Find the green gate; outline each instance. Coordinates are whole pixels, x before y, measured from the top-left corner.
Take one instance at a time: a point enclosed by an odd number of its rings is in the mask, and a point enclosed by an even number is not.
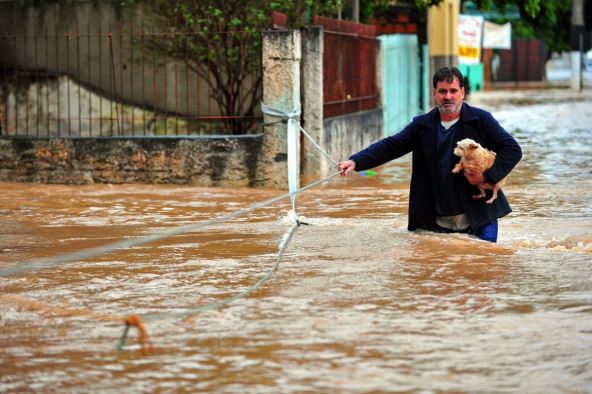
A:
[[[385,136],[392,135],[398,132],[423,110],[423,105],[420,101],[420,93],[422,76],[420,62],[420,55],[417,36],[413,35],[385,35],[379,37],[381,45],[382,63],[382,87],[381,85],[384,124],[383,131]]]

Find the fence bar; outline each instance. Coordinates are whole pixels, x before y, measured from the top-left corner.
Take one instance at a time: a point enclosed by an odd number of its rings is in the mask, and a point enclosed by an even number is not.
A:
[[[201,101],[201,95],[200,82],[201,78],[199,76],[197,72],[196,73],[196,90],[197,94],[196,101],[196,113],[199,113]],[[199,33],[197,30],[197,26],[195,31],[194,29],[194,41],[196,47],[197,45],[197,41],[195,38]]]
[[[152,60],[153,64],[152,77],[152,99],[153,105],[152,107],[154,112],[151,121],[155,131],[156,129],[156,124],[158,116],[157,106],[156,99],[157,88],[156,83],[156,69],[157,71],[156,62],[156,55],[153,51]],[[153,34],[154,32],[154,26],[153,28]]]
[[[143,131],[143,135],[146,135],[146,106],[145,73],[145,66],[146,58],[145,54],[144,27],[144,18],[142,15],[141,20],[141,38],[142,68],[141,74],[142,76],[142,109],[143,107],[142,115]]]
[[[175,134],[177,135],[179,134],[178,129],[178,73],[178,61],[174,61],[174,81],[175,103]],[[173,33],[174,47],[174,52],[177,53],[178,48],[177,37],[176,33]]]
[[[164,64],[163,68],[164,76],[163,81],[164,79],[164,103],[168,103],[168,72],[167,74],[168,64],[167,52],[165,49],[164,54]],[[165,111],[163,111],[164,127],[164,134],[167,135],[168,133],[168,113],[165,109]],[[168,37],[168,33],[165,33],[165,37]]]
[[[1,108],[0,113],[0,135],[8,135],[8,122],[6,121],[7,117],[5,112],[8,111],[7,103],[4,103],[4,107],[0,107]],[[4,63],[2,68],[4,77],[5,84],[8,80],[8,76],[6,74],[7,62],[2,62]],[[4,45],[8,46],[8,40],[6,36],[2,36],[2,48],[4,48]],[[2,90],[4,89],[0,89],[0,91]],[[4,95],[6,96],[6,92]]]
[[[14,121],[15,133],[18,133],[18,105],[14,105]],[[15,80],[18,80],[18,68],[16,64],[15,64],[13,68],[14,70],[14,74]],[[17,36],[13,32],[13,48],[16,48],[17,41]],[[15,100],[16,98],[16,91],[15,93]]]
[[[185,103],[184,110],[187,115],[190,109],[189,108],[189,58],[188,39],[184,39],[184,52],[185,58],[184,56],[185,66]],[[190,131],[189,127],[189,123],[186,123],[187,130],[188,134]],[[198,94],[200,92],[195,92]]]
[[[49,85],[50,87],[49,58],[49,37],[48,28],[46,25],[45,30],[45,59],[46,81],[46,108],[47,116],[46,114],[47,122],[47,128],[46,132],[49,133],[51,117],[50,119],[50,92]]]
[[[27,79],[25,95],[25,126],[26,130],[25,131],[28,136],[29,134],[29,94],[30,78],[30,74],[27,72],[25,72],[25,78]],[[28,60],[28,36],[26,31],[26,27],[23,27],[23,31],[24,33],[23,38],[24,58],[25,64]]]
[[[8,102],[6,102],[0,114],[1,120],[4,124],[3,131],[2,129],[2,134],[9,135],[9,129],[8,127],[9,123],[9,111]],[[7,63],[4,63],[3,70],[4,81],[9,81],[8,65]],[[6,45],[6,48],[9,48],[10,44],[8,35],[6,35],[2,37],[3,39],[3,46]],[[8,92],[4,93],[8,95]]]
[[[210,69],[211,71],[211,51],[210,42],[208,41],[207,57],[208,71],[207,77],[208,81],[207,88],[208,92],[207,96],[208,100],[208,115],[212,114],[211,113],[211,82],[210,78],[211,74]]]
[[[78,20],[76,26],[77,47],[77,51],[76,55],[77,59],[77,66],[78,82],[79,80],[78,87],[78,126],[79,126],[78,135],[82,135],[82,109],[81,104],[82,106],[81,93],[81,85],[80,81],[82,81],[81,76],[80,52],[80,33]]]
[[[60,30],[60,23],[44,27],[44,31],[28,33],[22,28],[0,38],[4,49],[15,48],[15,63],[2,62],[3,84],[2,89],[6,98],[0,116],[1,133],[41,137],[48,135],[71,137],[84,136],[136,135],[140,122],[143,135],[156,134],[174,134],[212,132],[249,132],[259,116],[241,114],[250,107],[251,90],[257,88],[259,77],[249,75],[244,62],[246,54],[252,47],[242,32],[217,32],[216,41],[203,40],[203,33],[196,30],[188,32],[157,32],[155,27],[147,33],[142,19],[140,29],[130,20],[127,33],[115,32],[110,24],[106,30],[101,23],[96,27],[89,23],[84,30],[77,21],[69,30]],[[235,97],[223,104],[236,111],[232,114],[219,107],[216,87],[219,82],[215,71],[224,71],[228,60],[238,61],[232,83],[241,83]],[[156,40],[155,47],[169,45],[169,51],[158,56],[147,40]],[[237,59],[223,59],[222,47],[232,48]],[[152,98],[147,90],[148,83],[152,72]],[[110,105],[110,113],[104,113],[104,105]],[[204,63],[198,64],[201,55]],[[14,83],[26,79],[26,83]],[[137,122],[141,111],[142,120]],[[173,58],[172,51],[178,54]]]
[[[119,74],[120,78],[119,89],[119,94],[116,93],[115,99],[116,99],[117,110],[118,130],[118,134],[121,135],[124,133],[122,131],[124,126],[123,102],[124,83],[123,82],[125,66],[125,62],[123,56],[122,47],[123,49],[123,35],[120,31],[119,36]]]
[[[133,38],[134,36],[134,25],[133,20],[130,19],[129,27],[130,31],[130,63],[129,67],[130,73],[129,71],[130,77],[130,86],[131,102],[134,103],[134,68],[135,58],[134,60],[135,47]],[[131,130],[132,135],[135,135],[135,113],[132,108],[131,117]]]
[[[91,51],[91,40],[90,25],[87,25],[87,44],[88,60],[87,58],[88,64],[88,87],[92,86],[92,82]],[[92,135],[92,98],[91,94],[88,94],[88,110],[89,116],[88,123],[89,135]]]
[[[36,99],[35,108],[35,116],[36,132],[36,136],[39,136],[39,113],[40,93],[39,74],[38,51],[38,36],[36,33],[34,36],[34,45],[35,79],[35,95]]]
[[[71,136],[71,129],[72,131],[71,123],[71,119],[70,96],[71,98],[70,89],[70,75],[71,77],[70,68],[70,53],[69,49],[70,37],[70,33],[66,31],[65,35],[66,49],[66,70],[67,82],[66,80],[67,86],[67,108],[68,120],[67,118],[68,124],[68,136]]]
[[[342,100],[338,100],[328,101],[324,102],[324,105],[333,105],[360,101],[375,100],[379,98],[379,96],[377,95],[372,95],[368,96],[364,96],[348,98]]]
[[[103,84],[103,77],[102,79],[103,71],[103,67],[102,46],[102,42],[101,38],[102,34],[101,24],[99,23],[98,32],[98,36],[97,43],[98,41],[99,58],[99,87],[101,91],[104,91]],[[103,114],[102,110],[103,104],[103,95],[101,95],[99,99],[99,124],[100,136],[104,135],[103,134]]]
[[[241,77],[242,79],[244,70],[243,69],[243,38],[241,35],[240,40],[240,50],[239,55],[240,79]],[[242,102],[243,97],[242,94],[243,90],[239,88],[239,91],[238,110],[242,112],[243,104],[243,100]],[[245,128],[245,124],[244,119],[240,121],[240,126],[243,131]]]

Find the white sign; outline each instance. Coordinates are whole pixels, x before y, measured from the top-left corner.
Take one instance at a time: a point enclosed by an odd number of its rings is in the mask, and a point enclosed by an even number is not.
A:
[[[480,63],[480,55],[483,24],[484,20],[482,16],[475,16],[459,14],[458,31],[459,63],[462,64],[476,64]]]
[[[511,49],[511,25],[509,22],[503,25],[499,25],[486,21],[484,22],[483,41],[483,48],[504,49]]]

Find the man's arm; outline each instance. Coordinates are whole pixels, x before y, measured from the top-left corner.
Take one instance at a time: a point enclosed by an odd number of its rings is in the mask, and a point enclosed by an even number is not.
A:
[[[361,171],[376,167],[394,159],[398,158],[413,150],[413,146],[415,127],[413,121],[401,131],[395,135],[384,138],[372,144],[366,148],[355,154],[342,164],[353,162],[355,166],[349,171]]]

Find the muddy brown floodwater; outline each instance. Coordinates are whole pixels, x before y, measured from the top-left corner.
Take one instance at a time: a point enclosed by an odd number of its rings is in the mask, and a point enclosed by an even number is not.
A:
[[[522,145],[525,156],[503,187],[515,212],[500,221],[499,243],[495,245],[464,236],[407,232],[406,217],[410,161],[407,157],[379,168],[376,176],[351,175],[310,190],[297,197],[297,208],[305,223],[294,235],[276,272],[261,288],[229,305],[184,318],[170,315],[236,295],[261,279],[273,267],[282,235],[289,229],[287,201],[196,231],[88,259],[0,277],[0,392],[216,392],[220,393],[375,392],[479,392],[584,393],[592,390],[592,146],[592,102],[589,96],[560,91],[477,94],[470,99],[488,108]],[[157,185],[97,185],[77,186],[0,183],[0,269],[198,222],[280,195],[285,191]],[[153,355],[143,357],[134,329],[123,352],[114,349],[124,327],[119,319],[131,314],[156,316],[144,323],[156,349]]]

